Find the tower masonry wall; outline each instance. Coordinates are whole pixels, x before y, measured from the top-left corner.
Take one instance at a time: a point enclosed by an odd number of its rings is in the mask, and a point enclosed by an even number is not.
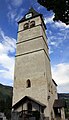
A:
[[[47,89],[44,89],[47,87],[46,80],[47,80],[45,74],[46,69],[45,67],[44,56],[44,52],[42,49],[41,51],[32,53],[33,54],[28,54],[24,56],[25,55],[17,57],[16,56],[15,71],[15,76],[14,89],[13,94],[14,92],[13,104],[15,104],[18,100],[27,95],[27,96],[34,97],[34,98],[39,100],[41,101],[45,101],[46,104]],[[31,82],[31,87],[29,88],[27,88],[26,82],[29,78]],[[42,94],[45,93],[44,95]],[[45,100],[44,98],[45,96]]]
[[[29,20],[27,20],[25,21],[20,23],[18,28],[18,32],[23,30],[23,28],[24,24],[32,21],[35,21],[35,26],[36,26],[42,23],[41,18],[40,20],[40,16],[33,18]]]
[[[33,18],[32,18],[21,23],[19,23],[18,34],[17,46],[16,51],[15,68],[14,80],[13,99],[13,105],[15,104],[24,97],[27,96],[29,96],[34,99],[46,105],[45,112],[44,110],[45,116],[50,117],[50,120],[51,120],[51,114],[53,111],[53,105],[54,101],[57,96],[56,89],[56,85],[55,87],[52,81],[51,69],[49,55],[48,49],[47,40],[45,33],[45,29],[40,16],[37,17]],[[24,25],[25,23],[29,23],[29,25],[31,21],[35,21],[35,26],[31,28],[29,27],[28,29],[24,30]],[[27,87],[27,80],[30,80],[31,86],[29,87]],[[19,110],[21,109],[20,107]]]
[[[46,36],[45,29],[41,20],[40,15],[39,17],[33,18],[27,21],[23,22],[19,24],[18,33],[18,38],[17,43],[23,41],[24,41],[35,38],[39,36],[44,36],[45,41],[46,39]],[[35,26],[31,28],[29,27],[28,29],[24,30],[24,25],[25,23],[29,23],[29,25],[31,21],[35,21]],[[47,41],[44,42],[46,42],[47,45]]]
[[[18,35],[18,42],[26,41],[30,39],[36,38],[37,37],[42,36],[42,30],[40,25],[35,27],[19,32]]]
[[[35,38],[31,40],[17,44],[16,56],[23,54],[25,54],[31,52],[38,51],[42,49],[44,49],[46,53],[48,56],[49,58],[48,52],[47,45],[46,47],[45,41],[42,36],[38,38]]]

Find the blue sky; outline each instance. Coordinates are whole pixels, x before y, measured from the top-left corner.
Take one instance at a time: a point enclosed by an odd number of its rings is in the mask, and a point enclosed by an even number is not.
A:
[[[44,21],[47,28],[46,33],[48,40],[49,52],[51,61],[52,77],[56,82],[58,85],[57,90],[58,88],[58,92],[64,92],[69,93],[69,26],[67,26],[63,23],[61,21],[55,22],[53,22],[54,13],[51,11],[47,11],[46,8],[45,8],[38,4],[36,0],[0,0],[0,83],[7,85],[13,85],[14,75],[14,66],[15,62],[16,44],[17,34],[18,26],[17,21],[19,21],[28,11],[31,6],[38,12],[44,15]]]

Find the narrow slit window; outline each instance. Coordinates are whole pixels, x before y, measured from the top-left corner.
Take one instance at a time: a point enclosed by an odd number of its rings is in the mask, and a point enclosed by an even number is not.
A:
[[[31,83],[30,80],[27,80],[27,88],[31,87]]]

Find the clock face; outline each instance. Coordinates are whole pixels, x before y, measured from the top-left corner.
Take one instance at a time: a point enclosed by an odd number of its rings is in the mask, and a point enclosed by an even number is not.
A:
[[[26,15],[25,18],[27,19],[31,17],[32,17],[32,13],[30,13]]]

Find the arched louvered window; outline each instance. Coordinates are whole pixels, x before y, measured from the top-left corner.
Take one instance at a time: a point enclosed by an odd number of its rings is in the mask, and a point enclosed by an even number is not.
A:
[[[29,79],[27,81],[27,88],[31,87],[31,83]]]
[[[25,23],[24,26],[24,30],[28,29],[29,28],[29,24],[27,23]]]
[[[31,21],[30,24],[30,28],[34,27],[35,25],[35,21]]]

